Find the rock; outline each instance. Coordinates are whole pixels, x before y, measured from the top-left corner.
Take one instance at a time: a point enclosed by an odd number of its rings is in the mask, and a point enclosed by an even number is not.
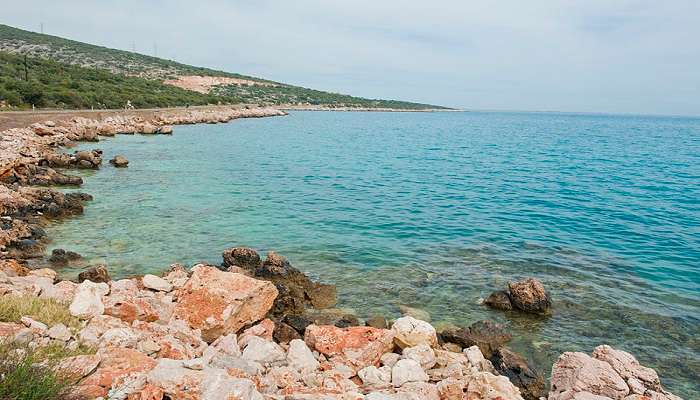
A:
[[[223,252],[224,267],[230,268],[230,267],[234,266],[242,268],[254,274],[256,269],[260,267],[261,263],[261,259],[258,253],[253,249],[242,247],[229,248]]]
[[[393,367],[396,363],[401,357],[397,354],[392,352],[388,352],[384,354],[380,357],[380,361],[383,366]]]
[[[528,362],[524,357],[504,347],[495,351],[490,360],[493,366],[500,375],[505,376],[516,386],[518,387],[523,398],[527,400],[536,400],[542,397],[546,397],[545,382],[543,376],[536,371]]]
[[[169,292],[173,289],[173,285],[164,279],[151,274],[147,274],[142,277],[142,282],[145,287],[156,291]]]
[[[245,347],[249,339],[254,336],[259,337],[267,341],[273,341],[273,334],[275,327],[274,322],[269,319],[264,319],[257,324],[245,330],[238,338],[238,342],[241,347]]]
[[[400,359],[392,368],[392,376],[391,381],[394,387],[399,387],[408,382],[427,382],[429,379],[428,375],[424,372],[421,366],[417,361],[410,359]]]
[[[52,254],[48,260],[53,264],[59,266],[64,266],[70,263],[70,262],[78,260],[82,258],[80,254],[71,251],[67,251],[63,249],[53,249]]]
[[[93,372],[98,366],[100,362],[100,357],[97,355],[79,355],[61,359],[57,366],[57,369],[75,381],[79,380]]]
[[[368,326],[380,329],[387,329],[388,327],[388,323],[385,317],[381,316],[375,316],[365,321],[365,325]]]
[[[566,352],[561,355],[553,366],[551,376],[551,385],[548,400],[571,400],[577,392],[585,392],[614,399],[622,399],[629,394],[629,389],[626,383],[614,369],[607,363],[579,352]]]
[[[173,127],[169,125],[165,125],[160,127],[159,132],[161,134],[172,134],[173,132]]]
[[[385,366],[378,368],[372,365],[364,368],[358,371],[357,375],[362,381],[365,386],[369,386],[373,388],[380,388],[389,387],[391,383],[392,374],[391,367]]]
[[[602,345],[595,348],[592,354],[593,358],[606,362],[624,379],[629,383],[631,379],[641,384],[644,389],[659,392],[663,391],[658,375],[653,369],[643,366],[637,361],[635,357],[628,353],[623,351],[617,350],[607,345]],[[644,394],[646,390],[640,390],[634,393]]]
[[[509,283],[509,289],[510,299],[514,307],[526,312],[532,313],[543,314],[548,313],[551,308],[551,300],[542,283],[535,279],[531,278],[525,280],[516,282]]]
[[[99,340],[100,347],[109,347],[134,348],[137,346],[138,336],[134,333],[132,329],[124,327],[120,327],[118,328],[113,328],[109,329],[103,333]]]
[[[404,316],[410,316],[416,319],[421,320],[427,322],[431,322],[431,316],[427,311],[420,309],[403,305],[399,305],[399,309],[403,317]]]
[[[492,293],[484,300],[484,304],[494,309],[507,311],[513,308],[508,292],[503,290],[499,290]]]
[[[331,358],[334,363],[346,365],[356,371],[370,365],[377,365],[382,354],[390,351],[393,347],[394,331],[384,330],[368,327],[356,327],[340,328],[333,326],[323,326],[311,325],[306,328],[304,337],[308,346]]]
[[[475,368],[479,371],[485,372],[489,372],[493,374],[497,374],[496,370],[490,361],[485,359],[481,351],[478,346],[472,346],[465,349],[464,348],[463,353],[466,357],[470,365]]]
[[[425,344],[431,347],[437,346],[437,337],[435,329],[428,323],[424,321],[418,320],[409,316],[398,318],[391,328],[395,333],[395,344],[401,348],[412,347],[421,344]]]
[[[436,363],[436,359],[434,351],[426,344],[421,344],[414,347],[404,348],[402,353],[405,358],[414,360],[418,362],[424,370],[431,369]]]
[[[281,344],[290,342],[295,339],[302,339],[302,336],[293,328],[289,325],[283,322],[279,322],[275,324],[275,329],[273,335],[274,340]]]
[[[11,259],[9,260],[0,260],[0,272],[4,273],[7,277],[17,277],[26,276],[30,270],[26,267],[21,264],[16,260]]]
[[[252,336],[248,341],[247,345],[243,351],[242,358],[246,360],[261,363],[271,363],[277,361],[283,360],[286,358],[284,350],[276,343],[268,341],[256,336]]]
[[[121,155],[115,155],[109,162],[109,163],[118,168],[123,168],[128,166],[129,162],[125,156]]]
[[[314,357],[311,351],[304,341],[299,339],[295,339],[289,342],[289,349],[286,357],[288,365],[296,371],[313,371],[319,368],[320,364]]]
[[[440,400],[440,395],[436,385],[430,383],[424,382],[409,382],[396,389],[397,395],[401,396],[405,398],[404,396],[410,396],[409,398],[424,400]]]
[[[79,387],[90,387],[97,391],[97,396],[106,396],[109,389],[114,384],[118,384],[126,377],[131,374],[148,372],[156,365],[155,361],[143,354],[135,350],[122,348],[111,347],[100,349],[97,354],[100,357],[101,361],[96,371],[80,382]]]
[[[59,340],[65,342],[71,339],[71,333],[69,329],[63,324],[60,323],[53,326],[47,331],[47,335],[52,339]]]
[[[88,280],[85,280],[76,288],[75,295],[69,307],[69,310],[72,315],[81,319],[89,319],[104,313],[104,307],[101,297],[105,295],[109,292],[109,286],[104,283],[94,283]]]
[[[60,281],[54,285],[50,295],[47,293],[42,293],[41,297],[50,297],[55,299],[60,302],[69,304],[72,300],[76,290],[79,284],[69,281]]]
[[[476,322],[467,328],[460,328],[448,330],[441,332],[441,339],[446,342],[455,343],[465,348],[477,345],[486,358],[490,358],[495,350],[500,348],[512,339],[512,335],[505,331],[504,325],[485,320]]]
[[[270,309],[278,293],[276,288],[271,283],[254,279],[240,274],[223,272],[213,267],[198,265],[192,269],[192,275],[184,286],[177,291],[177,304],[173,313],[174,317],[184,320],[194,329],[202,329],[202,339],[210,343],[223,334],[234,333],[245,325],[250,324],[263,318]]]
[[[28,328],[30,328],[34,333],[41,334],[45,334],[48,329],[47,325],[41,322],[35,320],[30,317],[24,316],[20,318],[20,322]]]
[[[102,265],[96,265],[98,266],[91,267],[85,271],[79,273],[78,277],[78,281],[81,282],[88,280],[97,283],[109,283],[111,280],[108,272],[106,266]]]
[[[521,400],[523,399],[519,392],[519,389],[510,382],[507,377],[501,376],[496,376],[488,372],[478,372],[471,377],[467,384],[465,392],[465,398],[470,399],[499,400],[503,399],[514,400]]]

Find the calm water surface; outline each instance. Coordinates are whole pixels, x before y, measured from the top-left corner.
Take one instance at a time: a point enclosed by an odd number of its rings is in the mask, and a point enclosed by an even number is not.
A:
[[[50,227],[53,246],[77,251],[91,261],[107,263],[115,276],[161,271],[173,262],[221,261],[221,250],[233,246],[249,246],[264,251],[272,248],[315,277],[338,285],[341,305],[365,317],[377,313],[398,317],[401,304],[428,310],[435,324],[467,324],[486,318],[508,323],[516,338],[512,345],[546,370],[563,350],[589,351],[603,342],[632,352],[644,363],[658,368],[667,387],[688,398],[700,397],[700,119],[651,117],[516,113],[361,113],[295,112],[287,117],[243,120],[224,125],[178,126],[173,136],[120,136],[99,143],[107,159],[120,152],[131,161],[128,170],[105,165],[98,172],[80,172],[86,181],[82,189],[95,197],[83,216]],[[555,312],[549,319],[490,311],[479,304],[479,299],[510,281],[529,276],[539,277],[554,296]]]

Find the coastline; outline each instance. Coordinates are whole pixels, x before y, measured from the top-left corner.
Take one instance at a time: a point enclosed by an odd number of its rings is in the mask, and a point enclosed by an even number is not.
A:
[[[98,141],[100,136],[112,136],[116,134],[172,134],[172,125],[195,123],[214,123],[227,122],[233,119],[285,115],[277,109],[223,107],[212,107],[147,110],[116,111],[42,112],[30,113],[38,119],[30,123],[28,128],[18,126],[4,131],[0,128],[0,139],[3,144],[0,154],[0,179],[5,184],[0,186],[0,197],[3,201],[0,211],[5,222],[10,224],[9,229],[2,228],[4,237],[0,235],[0,246],[9,246],[11,249],[0,254],[0,260],[6,268],[8,264],[22,264],[6,260],[31,260],[39,251],[43,251],[42,244],[47,238],[41,236],[41,226],[46,219],[66,217],[82,212],[82,203],[89,199],[89,195],[68,196],[49,188],[34,188],[36,184],[43,185],[67,184],[77,185],[81,184],[64,173],[67,168],[98,168],[102,163],[100,152],[80,152],[89,154],[75,154],[63,157],[56,151],[70,146],[77,141]],[[370,364],[352,371],[353,375],[347,377],[341,365],[347,366],[347,359],[333,361],[333,356],[339,352],[343,353],[344,348],[329,350],[315,343],[328,336],[337,337],[360,335],[358,329],[350,327],[356,322],[350,321],[341,334],[332,328],[322,328],[327,325],[337,325],[339,319],[336,315],[336,320],[329,319],[313,321],[313,325],[320,321],[328,323],[319,325],[321,329],[315,332],[313,327],[309,333],[307,325],[303,330],[306,345],[318,352],[327,356],[325,361],[331,363],[331,378],[342,381],[340,388],[336,387],[336,393],[359,389],[359,387],[377,385],[389,393],[395,392],[404,387],[404,384],[417,383],[408,387],[412,392],[422,394],[433,394],[441,388],[447,393],[465,392],[469,392],[469,384],[465,389],[458,383],[447,380],[454,378],[448,375],[438,376],[439,380],[431,387],[418,382],[433,382],[420,379],[406,382],[393,389],[387,389],[385,377],[373,381],[372,385],[368,385],[362,377],[370,372],[376,374],[374,370],[366,371],[360,376],[360,370],[370,368]],[[424,330],[421,339],[403,347],[414,348],[427,344],[428,350],[421,346],[421,355],[416,357],[418,362],[428,375],[435,365],[425,361],[424,357],[430,358],[429,353],[435,358],[440,355],[446,358],[457,357],[454,354],[467,356],[466,362],[460,361],[463,368],[469,369],[471,376],[477,376],[483,381],[481,386],[471,393],[487,393],[494,390],[503,398],[518,398],[521,394],[517,392],[512,384],[496,377],[505,375],[495,373],[494,366],[487,364],[486,352],[477,345],[478,355],[472,346],[461,346],[458,352],[454,346],[446,346],[442,336],[435,333],[435,328],[409,320],[414,324],[420,325]],[[231,262],[227,262],[225,251],[223,267],[228,275],[220,275],[212,268],[221,269],[217,266],[203,266],[196,269],[194,273],[178,269],[172,270],[163,278],[173,286],[178,278],[183,287],[195,277],[213,274],[223,281],[232,280],[243,280],[236,275],[271,278],[274,283],[280,271],[289,276],[292,267],[282,259],[268,255],[268,260],[264,262],[260,261],[260,257],[250,253],[250,248],[237,252],[244,253],[244,258],[234,251],[230,253]],[[114,289],[120,285],[134,285],[137,290],[129,289],[132,298],[150,298],[153,292],[158,293],[162,292],[169,293],[174,291],[156,290],[145,285],[143,277],[116,281],[107,280],[108,292],[100,296],[103,303],[126,302],[139,303],[132,299],[127,301]],[[376,346],[376,342],[382,343],[380,356],[387,354],[397,354],[389,345],[395,343],[397,335],[404,335],[401,325],[395,326],[398,321],[390,328],[385,322],[383,327],[371,327],[378,330],[361,330],[362,335],[372,332],[378,339],[363,342],[363,346]],[[24,272],[23,281],[34,282],[36,277],[52,276],[51,286],[71,286],[71,305],[75,300],[75,293],[89,290],[92,286],[83,283],[73,286],[65,281],[55,283],[55,275],[43,270],[28,271],[20,270]],[[152,368],[170,368],[169,373],[182,372],[181,369],[190,369],[180,363],[175,367],[161,361],[175,355],[184,357],[188,360],[203,357],[198,350],[191,353],[173,354],[168,353],[166,357],[156,356],[158,363]],[[260,336],[272,335],[273,329],[269,329],[267,321],[254,324],[268,314],[269,309],[246,320],[251,329],[264,332]],[[660,393],[658,399],[673,399],[670,394],[664,392],[653,378],[648,387],[643,385],[642,393],[637,397],[625,397],[625,399],[642,399],[647,390]],[[325,395],[329,394],[327,388],[322,385],[313,391],[305,384],[304,388],[305,394]],[[623,381],[621,385],[618,381],[615,395],[625,392],[631,396],[632,385]],[[376,358],[376,353],[368,360],[350,360],[355,363],[383,364],[386,368],[390,362],[385,363]],[[296,281],[303,281],[309,291],[325,290],[308,282],[292,271]],[[185,306],[177,301],[172,301],[174,307],[179,307],[183,312],[192,311],[193,304]],[[216,347],[215,341],[201,336],[200,341],[208,342],[209,347]],[[313,111],[370,111],[362,110],[313,109]],[[283,319],[273,323],[276,327],[288,325]],[[576,355],[581,363],[595,363]],[[449,374],[443,370],[449,367],[449,362],[444,362],[441,373]],[[550,392],[550,399],[566,399],[555,393],[554,398]],[[601,352],[623,357],[604,348]],[[94,318],[99,318],[102,314],[89,317],[88,327]],[[98,119],[85,120],[85,115],[94,116]],[[148,385],[155,385],[162,391],[164,388],[149,381]],[[459,338],[454,338],[446,344],[458,342]],[[389,369],[393,375],[401,371],[393,372],[394,363]],[[269,339],[270,343],[282,343],[282,341]],[[50,123],[46,121],[46,115],[54,119]],[[245,335],[246,330],[237,340],[243,344],[241,336]],[[258,260],[248,264],[247,260],[256,259]],[[460,377],[468,375],[462,370]],[[158,320],[166,317],[157,314]],[[290,110],[301,110],[297,108],[283,108]],[[352,382],[355,386],[350,385],[346,380]],[[12,281],[12,287],[18,286]],[[104,315],[113,315],[106,311]],[[340,321],[342,325],[349,321]],[[530,370],[525,368],[521,364],[521,369]],[[371,111],[387,111],[374,109]],[[247,284],[255,284],[246,280]],[[231,333],[235,336],[237,330]],[[400,110],[405,112],[414,110]],[[390,382],[390,386],[397,386]],[[433,398],[429,396],[420,398]]]

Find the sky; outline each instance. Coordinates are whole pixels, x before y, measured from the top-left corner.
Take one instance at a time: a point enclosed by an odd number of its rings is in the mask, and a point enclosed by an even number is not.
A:
[[[469,109],[591,112],[684,115],[700,115],[700,0],[538,0],[462,1],[335,0],[253,1],[35,0],[28,2],[0,0],[0,23],[39,32],[42,22],[45,33],[115,48],[153,54],[185,63],[236,72],[298,85],[366,97],[399,99]]]

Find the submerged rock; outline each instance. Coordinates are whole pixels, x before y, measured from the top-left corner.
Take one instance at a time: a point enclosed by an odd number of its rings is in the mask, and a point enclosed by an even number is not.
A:
[[[495,352],[512,339],[512,335],[505,331],[505,326],[487,320],[479,321],[466,328],[448,329],[440,333],[441,339],[445,342],[456,343],[464,348],[468,348],[472,346],[478,346],[481,351],[486,358],[490,358]]]
[[[129,163],[128,159],[122,155],[117,155],[108,162],[116,167],[121,168],[127,167]]]
[[[505,311],[514,309],[513,308],[508,292],[503,290],[499,290],[492,293],[484,300],[484,304],[492,308]]]
[[[102,282],[107,283],[111,281],[111,279],[106,266],[102,265],[98,265],[89,268],[85,271],[78,274],[78,281],[81,282],[88,280],[94,282]]]
[[[72,261],[80,260],[82,257],[81,255],[75,252],[62,249],[53,249],[50,258],[49,256],[49,261],[53,264],[58,266],[62,266],[66,265]]]

